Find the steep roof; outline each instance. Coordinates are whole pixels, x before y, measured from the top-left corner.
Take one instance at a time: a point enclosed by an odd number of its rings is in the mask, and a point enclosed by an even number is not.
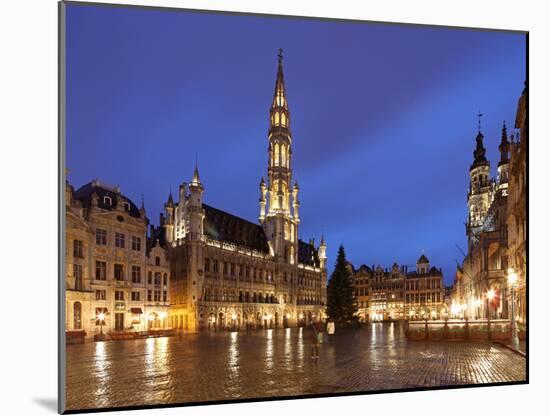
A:
[[[204,229],[204,234],[213,239],[221,241],[228,242],[249,248],[260,252],[269,253],[269,246],[263,228],[259,225],[246,220],[206,204],[202,204],[205,212]]]
[[[320,263],[317,250],[312,244],[299,240],[298,243],[298,262],[307,265],[318,267],[320,266]]]
[[[417,264],[428,263],[429,263],[429,261],[427,257],[423,254],[422,254],[417,261]]]
[[[106,210],[115,210],[118,203],[122,203],[127,202],[129,206],[128,212],[131,217],[140,218],[140,214],[139,210],[133,201],[119,192],[118,189],[112,188],[96,180],[86,184],[81,187],[74,193],[74,197],[80,201],[83,207],[88,208],[91,206],[92,196],[94,193],[98,195],[98,208]],[[112,201],[112,204],[105,203],[105,196],[109,197]]]

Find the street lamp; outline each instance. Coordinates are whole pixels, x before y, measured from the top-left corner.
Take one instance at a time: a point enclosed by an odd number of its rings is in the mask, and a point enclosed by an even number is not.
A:
[[[102,328],[104,324],[105,317],[105,313],[104,312],[100,312],[99,314],[98,312],[97,318],[99,322],[100,328],[100,337],[103,337],[103,332]]]
[[[511,328],[512,340],[511,338],[512,345],[516,350],[519,349],[519,341],[516,321],[515,314],[515,287],[517,283],[518,277],[514,270],[510,268],[508,271],[508,281],[511,291]]]
[[[495,291],[492,287],[487,291],[486,295],[487,303],[487,310],[488,330],[488,340],[491,340],[491,334],[490,305],[495,296]]]

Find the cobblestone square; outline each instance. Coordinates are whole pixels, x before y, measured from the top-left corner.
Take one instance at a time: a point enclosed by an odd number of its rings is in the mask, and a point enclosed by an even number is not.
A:
[[[287,329],[241,332],[204,333],[138,340],[89,343],[67,346],[67,409],[76,409],[196,402],[233,399],[381,390],[519,381],[526,380],[526,362],[525,358],[501,346],[491,343],[423,342],[407,342],[400,324],[378,324],[357,330],[339,330],[320,345],[320,356],[318,362],[311,359],[311,354],[308,329]]]

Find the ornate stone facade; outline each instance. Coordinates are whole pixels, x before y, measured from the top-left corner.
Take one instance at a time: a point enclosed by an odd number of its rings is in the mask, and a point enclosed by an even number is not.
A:
[[[509,272],[517,272],[519,279],[519,292],[517,308],[522,322],[525,317],[525,271],[526,267],[525,242],[526,218],[525,214],[526,196],[525,143],[526,139],[525,114],[525,90],[519,101],[515,127],[519,128],[521,136],[519,141],[515,143],[513,134],[508,136],[506,125],[502,127],[499,149],[500,155],[496,178],[489,179],[490,164],[485,157],[485,149],[483,145],[483,136],[480,131],[476,138],[476,148],[474,152],[474,161],[470,169],[470,186],[467,196],[469,213],[466,228],[468,240],[468,251],[461,266],[457,267],[454,286],[452,292],[452,307],[459,311],[461,315],[469,319],[510,318],[511,288],[508,281]]]
[[[407,267],[394,263],[390,269],[363,265],[353,274],[353,283],[358,304],[359,317],[362,322],[430,318],[440,318],[448,311],[445,305],[443,277],[442,270],[431,266],[426,256],[422,255],[417,262],[415,271],[409,271]]]
[[[326,299],[326,245],[323,238],[318,248],[312,241],[306,242],[298,239],[299,215],[299,187],[296,182],[292,186],[292,136],[290,128],[290,115],[283,74],[282,57],[280,52],[275,90],[269,116],[267,182],[263,177],[260,182],[260,204],[259,224],[255,224],[203,203],[204,187],[196,167],[190,184],[184,183],[179,187],[178,202],[169,196],[161,222],[169,246],[173,279],[172,288],[171,322],[175,328],[193,331],[204,329],[230,329],[283,327],[319,321],[323,316]]]
[[[94,180],[75,191],[68,182],[66,187],[66,328],[68,332],[85,331],[89,338],[101,332],[107,334],[112,331],[122,332],[127,331],[138,332],[150,329],[168,327],[169,291],[169,264],[165,249],[158,239],[150,240],[147,235],[147,220],[144,207],[139,208],[118,189]]]
[[[516,315],[520,324],[527,321],[527,253],[526,249],[527,231],[527,177],[528,173],[527,166],[527,141],[528,137],[527,124],[527,87],[525,87],[518,103],[515,126],[519,131],[519,139],[510,144],[510,163],[508,209],[508,243],[509,265],[518,275],[516,302]]]

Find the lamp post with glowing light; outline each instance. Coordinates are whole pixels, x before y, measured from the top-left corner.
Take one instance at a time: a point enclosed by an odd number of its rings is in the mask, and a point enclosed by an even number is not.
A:
[[[492,287],[487,291],[486,295],[487,301],[487,309],[488,329],[488,339],[491,340],[491,320],[490,309],[490,305],[495,296],[495,291]]]
[[[100,327],[100,335],[99,333],[100,338],[103,338],[103,332],[102,328],[105,323],[104,324],[105,318],[105,313],[103,312],[99,312],[97,315],[97,319],[99,323]]]
[[[515,287],[517,283],[517,279],[518,279],[517,275],[512,269],[508,269],[508,282],[510,287],[511,293],[511,339],[512,345],[515,349],[519,349],[519,341],[516,321],[515,314]]]

